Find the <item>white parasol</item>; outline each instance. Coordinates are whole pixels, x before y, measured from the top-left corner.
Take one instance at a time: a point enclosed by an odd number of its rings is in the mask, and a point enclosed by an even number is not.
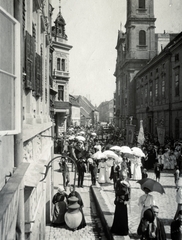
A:
[[[81,136],[76,136],[75,138],[79,141],[85,141],[85,137]]]
[[[94,132],[91,133],[92,136],[96,136],[97,134]]]
[[[103,152],[108,158],[113,158],[115,161],[118,157],[118,155],[114,153],[114,152],[110,150],[107,150]]]
[[[104,154],[102,153],[104,152],[98,151],[91,156],[93,159],[102,159],[103,158],[104,159],[108,157]]]
[[[145,157],[145,155],[143,151],[138,147],[134,147],[130,150],[132,150],[132,154],[138,157]]]
[[[132,151],[130,147],[126,146],[121,146],[120,149],[121,149],[120,152],[125,153],[132,154]]]
[[[112,146],[110,149],[110,150],[121,151],[121,147],[119,146]]]
[[[80,132],[81,135],[85,135],[85,132],[83,131]]]

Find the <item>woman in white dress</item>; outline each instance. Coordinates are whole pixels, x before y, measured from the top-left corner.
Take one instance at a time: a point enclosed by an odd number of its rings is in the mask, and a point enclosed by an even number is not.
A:
[[[98,182],[101,183],[105,183],[106,181],[106,161],[105,160],[107,159],[101,158],[99,163],[98,166],[99,173],[98,178]]]
[[[111,158],[108,158],[106,161],[106,182],[108,183],[112,183],[112,180],[110,179],[111,169],[112,165],[113,167],[113,161],[115,161]]]
[[[139,157],[135,157],[134,167],[133,174],[133,179],[136,180],[141,180],[142,178],[141,165],[142,167],[141,158]]]
[[[144,194],[141,196],[140,196],[138,204],[141,210],[141,218],[143,217],[143,213],[149,208],[151,208],[154,204],[155,206],[155,202],[153,197],[150,193],[149,195],[150,191],[148,188],[144,188],[143,191],[146,193]]]

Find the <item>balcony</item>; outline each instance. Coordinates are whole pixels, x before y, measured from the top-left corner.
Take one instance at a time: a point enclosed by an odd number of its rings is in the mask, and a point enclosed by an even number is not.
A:
[[[62,71],[56,70],[54,72],[54,77],[62,77],[69,78],[69,72]]]

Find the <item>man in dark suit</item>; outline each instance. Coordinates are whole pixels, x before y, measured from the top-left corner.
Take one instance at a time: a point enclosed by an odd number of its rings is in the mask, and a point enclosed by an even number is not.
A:
[[[158,217],[159,210],[158,206],[152,206],[152,208],[151,209],[147,209],[144,213],[144,217],[142,218],[138,228],[137,232],[141,237],[141,239],[154,240],[166,240],[166,235],[163,223],[162,222]],[[149,217],[150,215],[150,219]]]
[[[181,209],[178,213],[178,216],[176,220],[172,221],[171,226],[171,239],[174,240],[181,240],[182,238],[182,211]]]
[[[78,161],[77,160],[77,165],[78,179],[78,187],[82,187],[83,189],[84,174],[86,172],[86,168],[83,157],[80,157]]]

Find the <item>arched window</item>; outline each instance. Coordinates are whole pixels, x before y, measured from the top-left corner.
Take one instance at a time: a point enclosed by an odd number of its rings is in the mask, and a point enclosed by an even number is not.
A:
[[[60,58],[57,58],[57,70],[60,70]]]
[[[144,30],[140,30],[142,31],[139,31],[139,45],[146,45],[146,32]]]
[[[145,8],[145,0],[139,0],[139,8]]]

